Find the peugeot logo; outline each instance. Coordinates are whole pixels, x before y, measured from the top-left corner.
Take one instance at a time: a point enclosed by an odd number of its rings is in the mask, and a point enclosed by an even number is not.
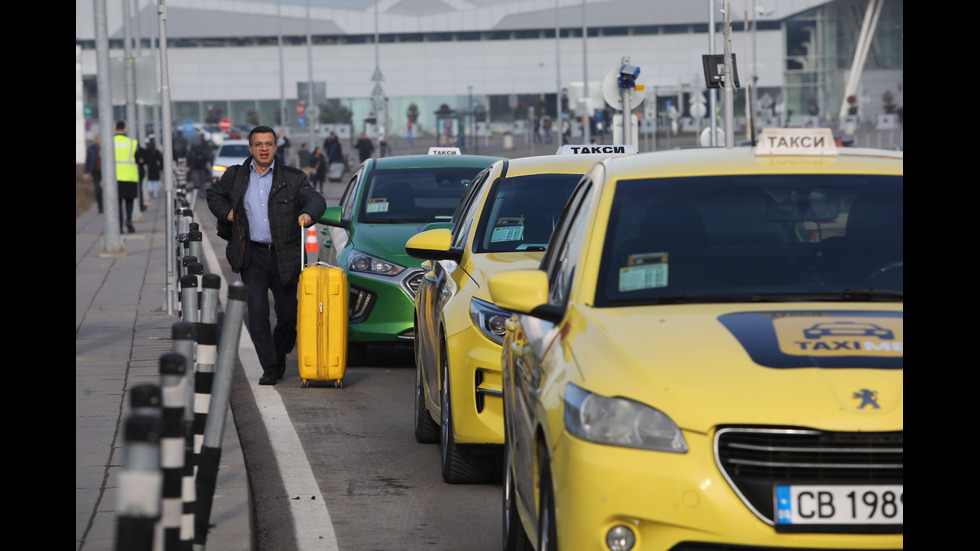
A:
[[[862,409],[866,406],[870,406],[874,409],[880,409],[877,399],[878,392],[866,389],[861,389],[861,390],[853,393],[853,398],[861,400],[860,404],[857,407],[857,409]]]

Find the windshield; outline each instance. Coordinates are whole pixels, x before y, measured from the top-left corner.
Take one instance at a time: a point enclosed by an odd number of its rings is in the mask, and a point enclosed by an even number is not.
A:
[[[790,300],[903,300],[903,176],[809,175],[760,176],[734,176],[629,180],[618,182],[605,238],[596,299],[597,305],[644,304],[696,301],[704,302]]]
[[[495,184],[487,200],[474,240],[475,252],[479,253],[530,250],[545,251],[556,223],[571,193],[581,176],[577,174],[539,174],[529,176],[505,178]]]
[[[218,157],[247,157],[251,154],[247,145],[226,145],[221,148]]]
[[[359,220],[366,223],[424,223],[450,220],[463,192],[482,167],[422,167],[424,168],[377,169],[372,171],[362,193]]]

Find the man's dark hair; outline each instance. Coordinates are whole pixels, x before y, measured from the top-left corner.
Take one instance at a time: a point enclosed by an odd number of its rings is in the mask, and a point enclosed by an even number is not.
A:
[[[249,145],[252,145],[252,138],[254,134],[261,133],[272,133],[275,137],[276,133],[275,130],[268,126],[255,126],[249,133],[248,139]]]
[[[121,120],[118,120],[115,124],[115,130],[118,131],[125,131],[126,129],[126,125],[125,121]]]

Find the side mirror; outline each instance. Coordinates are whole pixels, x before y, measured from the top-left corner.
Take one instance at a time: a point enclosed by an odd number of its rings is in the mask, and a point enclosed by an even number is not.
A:
[[[441,228],[421,232],[413,236],[406,243],[405,248],[407,255],[425,260],[452,260],[458,263],[462,257],[462,250],[451,248],[451,233],[449,229]]]
[[[320,218],[319,223],[335,227],[348,228],[349,224],[342,220],[342,207],[339,205],[327,207],[324,213]]]
[[[518,270],[500,273],[489,278],[488,283],[491,296],[495,305],[510,311],[530,315],[554,323],[558,324],[565,315],[561,308],[552,305],[548,303],[549,289],[547,275],[543,270],[534,270]]]

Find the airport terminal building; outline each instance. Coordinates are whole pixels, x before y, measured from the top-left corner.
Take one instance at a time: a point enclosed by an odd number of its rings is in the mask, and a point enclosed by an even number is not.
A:
[[[123,74],[128,51],[136,63],[136,102],[145,121],[159,120],[160,74],[157,51],[162,18],[165,23],[170,98],[175,122],[227,120],[242,125],[266,124],[301,133],[328,123],[351,122],[354,131],[427,134],[435,131],[437,119],[451,112],[483,131],[498,131],[534,114],[577,121],[609,118],[603,87],[626,59],[640,69],[637,113],[646,125],[670,123],[691,116],[691,106],[713,99],[707,95],[702,55],[724,53],[725,0],[166,0],[163,19],[156,0],[132,0],[132,8],[107,0],[76,0],[76,65],[78,118],[89,121],[97,117],[97,70],[95,1],[106,1],[115,118],[125,117],[126,91]],[[818,119],[833,128],[844,111],[866,122],[903,108],[903,1],[895,0],[730,0],[730,43],[741,88],[735,92],[735,116],[744,120],[748,85],[754,83],[752,107],[761,124],[798,125]]]

